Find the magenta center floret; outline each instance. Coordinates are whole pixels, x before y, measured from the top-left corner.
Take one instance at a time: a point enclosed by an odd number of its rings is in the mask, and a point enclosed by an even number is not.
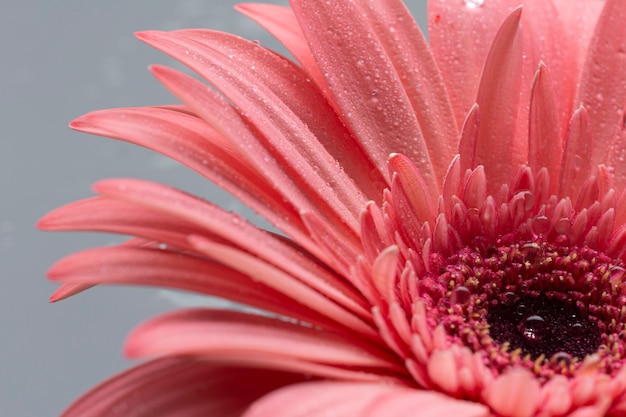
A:
[[[467,346],[475,352],[485,352],[485,363],[500,372],[512,365],[521,365],[532,369],[538,376],[548,378],[556,374],[572,376],[587,358],[592,357],[605,372],[612,374],[622,365],[621,357],[624,350],[623,336],[626,320],[626,297],[622,292],[622,283],[625,273],[621,262],[588,247],[570,247],[546,242],[539,239],[520,242],[504,237],[491,244],[480,238],[449,257],[443,262],[429,292],[432,298],[434,318],[442,323],[452,341]]]

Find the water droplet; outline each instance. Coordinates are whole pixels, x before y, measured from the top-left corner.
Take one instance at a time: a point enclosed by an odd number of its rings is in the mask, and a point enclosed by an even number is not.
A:
[[[169,246],[165,243],[159,243],[158,246],[159,249],[162,250],[166,250],[168,247]]]
[[[513,306],[515,303],[517,298],[514,292],[507,292],[503,294],[503,304],[509,307]]]
[[[558,234],[565,235],[569,234],[571,226],[570,220],[567,218],[559,218],[555,224],[555,228]]]
[[[555,364],[561,364],[565,366],[569,366],[572,362],[572,358],[570,354],[561,351],[556,353],[552,356],[551,361]]]
[[[531,315],[524,320],[520,323],[519,328],[522,334],[527,341],[534,342],[539,341],[543,338],[546,328],[546,323],[544,319],[540,316],[536,315]]]
[[[584,327],[581,323],[577,322],[568,327],[568,331],[567,331],[569,336],[575,339],[581,339],[584,335],[585,331]]]
[[[521,303],[517,306],[516,310],[516,314],[519,316],[524,316],[528,310],[527,306],[525,304]]]
[[[481,7],[484,3],[484,0],[464,0],[464,3],[467,8],[474,9]]]
[[[467,287],[463,286],[459,286],[453,290],[450,299],[451,304],[458,304],[462,306],[467,305],[469,301],[471,296],[471,292]]]
[[[522,245],[519,250],[520,254],[524,257],[524,260],[532,263],[538,260],[541,254],[542,256],[543,249],[538,244],[531,242]]]
[[[535,234],[540,235],[546,235],[550,231],[551,227],[550,221],[548,217],[539,215],[535,217],[532,221],[532,229]]]
[[[626,274],[626,270],[623,268],[619,266],[613,266],[608,269],[611,283],[616,284],[620,284],[624,281],[624,277]]]

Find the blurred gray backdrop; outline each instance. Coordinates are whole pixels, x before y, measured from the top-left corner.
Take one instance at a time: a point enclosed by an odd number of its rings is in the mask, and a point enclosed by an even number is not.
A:
[[[56,304],[48,304],[47,299],[56,286],[46,281],[44,272],[57,259],[72,252],[93,246],[120,243],[124,238],[110,235],[79,233],[44,233],[35,230],[34,224],[44,213],[61,205],[91,195],[90,184],[106,177],[137,177],[166,183],[194,193],[250,218],[254,215],[234,199],[178,164],[158,155],[124,143],[72,132],[66,125],[70,120],[88,111],[104,108],[174,103],[174,99],[148,74],[146,67],[152,63],[175,65],[172,61],[138,41],[131,35],[135,31],[149,29],[169,30],[190,27],[203,27],[228,31],[260,42],[269,47],[283,51],[263,30],[233,10],[234,1],[184,0],[67,0],[63,1],[31,0],[16,2],[0,1],[0,119],[2,130],[0,138],[0,373],[0,417],[56,416],[80,394],[102,380],[132,365],[122,357],[121,350],[125,336],[135,325],[155,314],[175,308],[184,303],[204,302],[156,289],[120,287],[97,287],[75,297]],[[416,0],[409,5],[423,27],[425,0]]]

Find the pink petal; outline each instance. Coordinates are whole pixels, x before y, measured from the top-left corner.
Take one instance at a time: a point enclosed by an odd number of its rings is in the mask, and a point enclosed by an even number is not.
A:
[[[428,31],[431,48],[445,81],[457,122],[457,126],[462,126],[468,112],[476,100],[479,82],[488,53],[495,35],[505,17],[519,5],[519,0],[486,1],[478,8],[469,8],[463,1],[431,0],[428,3]],[[505,95],[507,100],[511,100],[513,96]],[[514,76],[519,77],[518,71]]]
[[[244,368],[180,358],[167,358],[154,360],[130,369],[103,382],[86,393],[63,412],[62,417],[102,417],[121,416],[146,417],[179,417],[204,415],[208,416],[239,417],[246,408],[258,398],[280,387],[303,381],[304,377],[300,375],[270,370]]]
[[[381,2],[364,2],[361,10],[364,17],[374,29],[378,39],[391,60],[410,101],[422,131],[437,178],[442,178],[456,149],[456,143],[459,132],[444,81],[426,40],[420,29],[401,0],[389,0]],[[398,152],[405,152],[402,148]]]
[[[56,302],[70,297],[86,290],[93,287],[95,284],[71,283],[65,283],[58,287],[49,298],[49,302]]]
[[[433,417],[449,416],[462,417],[489,417],[489,411],[482,405],[458,400],[436,393],[405,388],[392,385],[357,383],[310,382],[311,383],[298,384],[275,391],[253,404],[244,416],[249,417],[325,417],[331,415],[335,417],[404,417],[408,416]]]
[[[589,123],[596,139],[591,149],[592,165],[594,166],[604,162],[613,145],[622,150],[626,149],[626,143],[612,143],[615,124],[621,119],[622,111],[626,102],[626,24],[626,3],[621,0],[607,0],[597,23],[596,28],[590,43],[587,57],[580,80],[577,102],[586,108],[589,114]]]
[[[74,120],[70,125],[73,129],[92,134],[111,137],[146,147],[177,160],[195,170],[231,193],[300,243],[305,245],[309,237],[302,234],[303,226],[293,207],[286,203],[282,195],[262,180],[260,176],[225,139],[222,135],[202,120],[185,112],[154,108],[137,108],[135,109],[115,109],[93,112]]]
[[[528,121],[528,111],[527,104],[530,99],[530,92],[529,87],[537,70],[537,66],[545,66],[549,69],[551,74],[558,75],[552,82],[554,93],[558,99],[554,104],[554,109],[556,122],[562,131],[566,130],[573,107],[573,102],[578,80],[576,57],[575,41],[569,41],[568,34],[559,15],[558,10],[551,0],[524,0],[523,5],[524,10],[522,18],[524,58],[521,76],[522,82],[520,101],[520,111],[518,115],[518,134],[521,139],[527,135]]]
[[[587,55],[590,40],[593,34],[594,27],[596,26],[601,11],[604,4],[604,0],[552,0],[558,11],[561,22],[563,22],[563,28],[567,42],[558,42],[561,46],[571,48],[574,54],[575,60],[574,68],[578,70],[582,69]],[[575,79],[579,79],[580,71],[572,71],[572,75]]]
[[[354,159],[357,155],[348,151],[351,139],[319,91],[309,83],[301,69],[291,62],[256,44],[228,34],[205,30],[186,30],[173,32],[145,32],[137,34],[140,39],[177,59],[194,70],[223,93],[233,104],[254,133],[236,139],[232,143],[271,183],[279,184],[289,196],[309,199],[329,216],[339,216],[344,223],[355,227],[358,212],[365,200],[360,190],[323,146],[319,143],[317,138],[328,138],[326,142],[349,143],[343,149],[343,159],[351,166],[355,166],[347,156]],[[221,120],[216,120],[215,115],[200,111],[199,98],[195,90],[172,91],[219,130],[231,129]],[[367,165],[360,164],[358,168],[366,168],[354,174],[356,179],[369,178]],[[254,144],[256,150],[244,145]],[[300,208],[308,208],[303,202]],[[364,188],[371,189],[365,182]]]
[[[248,276],[212,261],[161,249],[142,248],[119,245],[121,246],[91,249],[70,255],[60,260],[50,268],[48,275],[51,280],[75,285],[120,284],[147,285],[185,290],[221,297],[262,309],[324,326],[329,324],[329,320],[319,313],[315,313],[276,291],[254,280]]]
[[[273,235],[256,227],[237,215],[226,212],[222,209],[194,196],[164,185],[140,180],[110,180],[99,182],[93,186],[96,192],[111,198],[120,199],[149,212],[147,217],[156,216],[155,210],[166,215],[160,224],[158,230],[173,228],[182,232],[186,249],[189,245],[186,237],[193,234],[200,234],[204,231],[215,241],[227,242],[257,256],[280,268],[314,289],[365,317],[369,316],[367,304],[359,294],[340,278],[330,272],[327,267],[316,262],[300,249]],[[143,224],[143,219],[132,219],[131,224]],[[111,210],[101,209],[104,217],[111,214]],[[80,216],[71,216],[73,220]],[[125,214],[121,210],[120,217]]]
[[[478,104],[474,104],[471,108],[463,124],[459,140],[459,146],[458,153],[460,157],[460,174],[465,173],[468,169],[472,169],[477,165],[476,160],[477,144],[480,125],[480,110]]]
[[[324,74],[328,85],[341,109],[341,114],[384,177],[389,179],[385,164],[391,152],[402,152],[417,164],[430,190],[440,190],[439,177],[444,174],[453,149],[444,149],[447,159],[443,167],[435,148],[443,145],[434,137],[425,137],[406,87],[401,78],[407,76],[416,81],[407,71],[408,67],[430,62],[427,47],[413,52],[412,38],[409,44],[398,38],[399,45],[392,47],[389,34],[382,33],[397,25],[419,37],[418,30],[410,15],[400,6],[395,6],[394,16],[389,16],[386,11],[369,9],[364,3],[357,3],[293,1],[292,6],[318,65]],[[399,48],[403,48],[413,58],[404,63],[400,62]],[[426,99],[439,100],[427,93],[420,100]],[[431,64],[429,74],[437,69]],[[442,143],[449,143],[450,138],[446,138]]]
[[[571,200],[575,201],[578,194],[584,183],[592,174],[592,162],[589,156],[595,143],[590,125],[588,113],[584,107],[580,107],[573,115],[566,137],[560,174],[559,185],[559,196],[569,196]]]
[[[334,270],[348,279],[352,278],[351,277],[350,267],[353,265],[361,251],[361,242],[357,242],[347,239],[339,233],[326,222],[320,216],[313,212],[303,211],[301,214],[302,219],[306,226],[309,234],[317,244],[325,253],[321,258]]]
[[[547,168],[550,174],[550,194],[556,194],[558,190],[558,175],[560,171],[563,151],[562,133],[556,103],[557,103],[549,74],[543,63],[537,72],[532,85],[529,121],[528,163],[534,172],[538,172],[542,168]]]
[[[323,76],[313,56],[305,38],[291,9],[287,7],[269,4],[246,3],[235,5],[237,10],[263,27],[281,42],[301,65],[306,72],[313,80],[318,87],[327,95],[327,87]]]
[[[191,236],[190,241],[196,249],[212,259],[235,270],[252,277],[257,282],[263,283],[288,297],[333,321],[338,325],[347,327],[358,333],[374,338],[378,337],[371,326],[358,317],[314,290],[308,286],[298,281],[288,274],[238,249],[216,243],[198,236]]]
[[[512,175],[511,167],[523,162],[524,156],[520,154],[519,143],[515,141],[518,106],[517,98],[519,91],[522,50],[521,36],[518,29],[521,15],[521,7],[508,16],[497,33],[486,60],[477,95],[477,102],[480,107],[480,122],[477,140],[475,163],[484,166],[488,181],[488,188],[489,194],[493,194],[504,184],[508,183]]]
[[[381,296],[389,303],[395,300],[395,292],[397,288],[397,283],[396,281],[398,266],[399,251],[397,246],[391,246],[387,248],[378,256],[373,264],[371,273],[373,282]]]
[[[402,154],[391,154],[389,161],[389,168],[391,177],[398,180],[392,183],[392,194],[394,197],[394,202],[404,208],[397,209],[402,217],[404,210],[408,210],[416,216],[419,226],[423,223],[427,221],[431,222],[435,215],[435,209],[439,192],[433,195],[432,190],[428,189],[421,173],[409,158]]]
[[[540,404],[539,402],[541,389],[539,382],[534,375],[530,373],[527,369],[515,369],[501,375],[492,383],[486,387],[482,395],[485,402],[488,405],[499,415],[503,417],[530,417],[534,415]]]
[[[200,232],[194,224],[129,202],[112,200],[107,198],[96,197],[71,203],[46,214],[37,224],[40,229],[51,231],[95,231],[110,232],[138,236],[181,248],[190,249],[187,237],[191,234]]]
[[[125,353],[132,358],[167,355],[190,355],[212,360],[232,360],[245,365],[249,359],[257,360],[264,358],[274,362],[290,360],[315,363],[376,373],[403,373],[403,368],[395,357],[381,348],[357,338],[344,336],[326,331],[291,323],[278,319],[228,310],[188,309],[163,315],[146,322],[132,332],[126,344]]]

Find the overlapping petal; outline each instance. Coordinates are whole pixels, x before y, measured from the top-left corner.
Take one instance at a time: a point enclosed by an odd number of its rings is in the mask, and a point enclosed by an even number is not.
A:
[[[112,179],[93,186],[98,196],[67,205],[45,216],[38,225],[47,230],[92,230],[133,235],[129,243],[72,254],[51,267],[50,278],[63,284],[52,297],[56,301],[101,283],[163,286],[222,297],[263,310],[267,315],[194,308],[160,316],[139,326],[128,339],[126,353],[133,358],[160,357],[116,377],[87,394],[68,410],[67,416],[104,416],[142,406],[138,415],[193,415],[200,413],[250,417],[279,416],[481,416],[522,417],[618,414],[623,408],[626,372],[605,365],[620,354],[618,341],[602,341],[617,353],[597,359],[591,356],[564,369],[552,359],[524,357],[491,336],[484,301],[499,303],[489,292],[518,290],[512,283],[536,266],[532,254],[546,242],[601,254],[591,262],[573,257],[544,259],[566,271],[545,285],[568,285],[579,270],[597,269],[578,283],[583,288],[596,280],[609,289],[601,293],[593,287],[577,298],[576,307],[590,300],[619,318],[626,313],[607,302],[620,299],[626,236],[626,167],[626,116],[626,4],[620,0],[430,1],[429,6],[429,44],[401,1],[291,1],[291,8],[246,3],[238,9],[273,33],[293,55],[294,61],[238,36],[207,30],[149,31],[136,36],[194,70],[204,80],[157,65],[151,71],[184,105],[109,110],[91,113],[72,122],[73,129],[139,144],[176,159],[222,187],[270,221],[280,232],[268,232],[199,198],[169,187],[140,180]],[[466,297],[472,297],[472,314],[466,314]],[[540,271],[528,286],[545,278]],[[540,369],[550,361],[552,375]]]
[[[103,417],[132,415],[137,417],[168,416],[217,415],[227,417],[240,417],[247,407],[261,396],[280,387],[307,380],[303,376],[279,371],[239,367],[182,358],[169,357],[154,360],[130,369],[102,383],[86,393],[62,414],[63,417]]]

